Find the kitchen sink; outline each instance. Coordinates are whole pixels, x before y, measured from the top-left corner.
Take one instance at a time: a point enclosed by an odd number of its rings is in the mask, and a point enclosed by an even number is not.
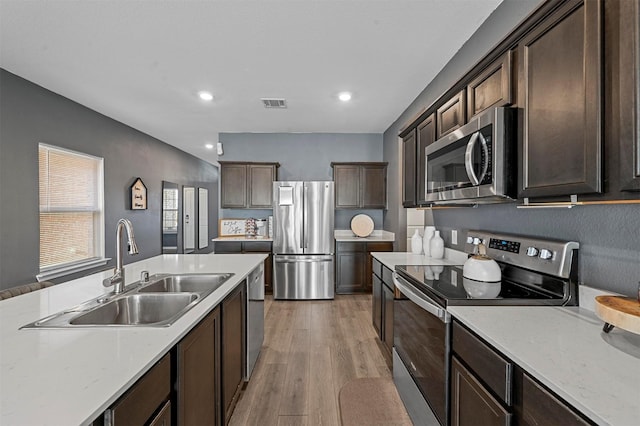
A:
[[[151,276],[146,282],[137,282],[127,286],[124,293],[105,295],[74,307],[26,325],[20,328],[64,328],[130,326],[164,327],[170,325],[223,284],[235,274],[229,273],[214,273],[210,274],[159,274]]]
[[[142,286],[138,291],[139,293],[156,292],[194,292],[202,294],[207,294],[218,288],[234,274],[220,274],[187,274],[175,275],[159,276],[148,284]]]
[[[174,320],[181,316],[186,309],[197,302],[199,298],[198,294],[192,293],[162,293],[158,294],[132,294],[121,297],[92,309],[87,312],[74,317],[68,324],[75,325],[168,325]]]

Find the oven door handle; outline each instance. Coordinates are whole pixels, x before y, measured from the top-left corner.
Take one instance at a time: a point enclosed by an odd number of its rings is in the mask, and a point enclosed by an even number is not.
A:
[[[488,170],[489,161],[488,154],[488,149],[486,140],[480,131],[476,131],[471,137],[467,145],[465,156],[465,166],[466,172],[472,184],[477,187],[484,178]],[[484,161],[482,165],[482,171],[480,176],[476,176],[473,166],[473,151],[478,140],[480,140],[484,155]]]
[[[426,311],[437,317],[439,319],[444,323],[451,323],[451,316],[447,311],[426,295],[419,295],[411,288],[412,286],[407,281],[400,277],[394,271],[393,276],[393,281],[396,287],[410,300]]]

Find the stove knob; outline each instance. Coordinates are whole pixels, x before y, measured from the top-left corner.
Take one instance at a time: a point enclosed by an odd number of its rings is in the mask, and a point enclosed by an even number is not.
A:
[[[478,244],[482,243],[482,240],[480,238],[476,237],[474,237],[473,242],[474,245],[480,245]]]
[[[474,238],[472,236],[468,236],[466,241],[468,245],[469,244],[473,244]]]
[[[542,249],[541,248],[539,257],[544,260],[550,260],[553,256],[553,252],[547,249]]]
[[[527,256],[532,257],[534,257],[538,255],[538,249],[534,247],[530,246],[532,247],[528,247],[526,252]]]

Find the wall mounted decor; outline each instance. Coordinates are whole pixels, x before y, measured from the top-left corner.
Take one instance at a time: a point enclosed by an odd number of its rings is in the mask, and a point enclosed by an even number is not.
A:
[[[245,236],[246,219],[219,219],[219,236],[222,237]]]
[[[147,189],[141,178],[137,178],[131,186],[130,188],[131,210],[142,210],[147,209]]]

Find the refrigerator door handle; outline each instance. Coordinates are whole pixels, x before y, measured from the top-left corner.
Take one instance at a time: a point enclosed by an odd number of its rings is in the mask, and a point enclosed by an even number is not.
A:
[[[308,248],[308,192],[308,188],[306,184],[304,185],[303,202],[303,248],[306,249]]]
[[[331,258],[324,258],[320,259],[275,259],[275,263],[314,263],[327,262],[331,262],[334,260]]]

